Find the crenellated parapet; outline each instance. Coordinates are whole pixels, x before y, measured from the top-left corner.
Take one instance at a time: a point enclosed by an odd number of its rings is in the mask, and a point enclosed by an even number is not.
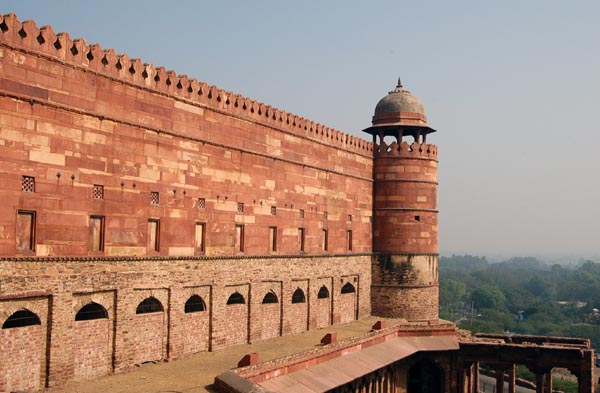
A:
[[[374,145],[374,153],[375,157],[383,157],[387,156],[394,157],[421,158],[432,159],[437,160],[437,145],[422,143],[420,144],[415,142],[411,144],[404,142],[400,143],[394,142],[387,144],[383,141],[378,145]]]
[[[370,154],[373,150],[373,144],[362,139],[246,97],[217,87],[184,75],[179,75],[174,71],[159,67],[136,58],[131,59],[125,54],[118,54],[112,49],[103,49],[97,44],[88,45],[84,39],[72,39],[68,33],[55,33],[51,26],[37,27],[34,21],[28,20],[21,23],[14,13],[0,16],[0,46],[6,47],[48,58],[66,65],[98,74],[117,81],[153,91],[186,102],[283,130],[287,132],[361,154]]]

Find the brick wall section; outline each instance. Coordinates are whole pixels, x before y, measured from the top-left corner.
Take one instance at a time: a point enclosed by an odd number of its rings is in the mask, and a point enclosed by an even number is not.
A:
[[[44,328],[39,325],[0,330],[0,391],[4,392],[38,390],[39,388],[44,386],[44,375],[46,338]]]
[[[4,295],[0,301],[0,326],[15,312],[22,309],[27,309],[39,317],[41,324],[32,326],[7,329],[0,329],[0,391],[35,390],[46,385],[47,374],[46,364],[49,305],[52,301],[51,297],[37,293],[30,293],[29,296],[17,296],[13,299]]]
[[[134,347],[133,364],[142,364],[146,362],[157,361],[164,359],[164,352],[165,335],[164,326],[165,312],[157,312],[153,313],[136,315],[134,318],[135,321],[133,337],[134,341]]]
[[[304,331],[307,329],[308,321],[308,312],[310,297],[310,293],[308,289],[309,281],[297,280],[292,282],[292,285],[287,292],[284,294],[285,298],[289,304],[289,313],[285,316],[283,329],[284,333],[296,333]],[[298,288],[303,291],[305,298],[305,302],[292,304],[292,295]]]
[[[290,315],[297,311],[291,303],[291,294],[300,285],[304,285],[307,302],[302,306],[312,314],[297,317],[308,322],[308,329],[317,328],[317,294],[324,277],[332,277],[333,281],[339,283],[347,281],[346,273],[350,271],[366,282],[370,281],[370,255],[232,258],[184,257],[155,259],[124,257],[110,259],[102,258],[13,258],[0,260],[3,286],[0,301],[1,323],[19,308],[27,308],[39,316],[43,324],[48,312],[48,298],[52,299],[52,321],[49,327],[51,340],[49,384],[56,385],[66,380],[91,375],[98,372],[100,355],[85,366],[80,365],[83,347],[96,352],[101,344],[94,339],[86,346],[78,329],[87,322],[75,321],[75,315],[84,304],[94,301],[107,309],[110,319],[92,322],[115,323],[114,352],[114,371],[119,372],[129,369],[139,362],[182,357],[207,348],[215,350],[238,343],[261,339],[263,333],[269,335],[276,330],[276,319],[265,329],[260,304],[267,290],[281,288],[283,295],[278,298],[283,320],[291,321]],[[162,303],[165,312],[153,314],[135,314],[137,305],[151,295]],[[184,314],[185,301],[193,294],[201,295],[207,306],[207,312]],[[370,315],[370,286],[358,287],[359,319]],[[235,289],[243,294],[247,303],[238,310],[226,305],[227,298]],[[35,346],[40,352],[40,360],[44,365],[46,338],[45,331]],[[332,291],[335,316],[341,284]],[[249,325],[251,336],[238,337],[236,332],[244,330]],[[50,291],[46,298],[27,294],[37,291]],[[4,361],[10,359],[8,349],[0,358]],[[289,334],[291,330],[289,323],[282,334]],[[198,325],[187,324],[191,317]],[[250,304],[250,317],[245,313]],[[41,377],[40,386],[44,386],[45,380]],[[341,320],[332,317],[336,324]],[[110,356],[113,346],[109,345]]]
[[[370,143],[221,90],[127,58],[103,51],[97,46],[88,47],[83,40],[71,41],[67,34],[56,36],[50,27],[40,30],[32,22],[20,23],[13,14],[3,17],[0,32],[0,130],[3,142],[0,146],[0,173],[5,181],[0,195],[5,202],[0,209],[0,255],[16,254],[15,225],[17,209],[37,211],[35,255],[95,255],[89,248],[89,215],[105,215],[104,255],[154,255],[147,247],[147,218],[160,219],[159,255],[194,255],[196,221],[206,222],[205,254],[209,255],[234,254],[234,224],[246,224],[244,254],[269,254],[268,233],[270,225],[278,228],[277,254],[299,253],[297,227],[306,228],[306,253],[321,253],[321,230],[325,224],[330,229],[329,252],[346,252],[346,229],[353,229],[353,251],[370,252],[371,218],[372,151]],[[36,177],[36,190],[32,193],[21,192],[22,175]],[[93,184],[104,185],[104,199],[92,199]],[[160,192],[160,202],[155,207],[150,205],[150,192]],[[198,198],[205,198],[206,207],[198,210]],[[238,203],[244,203],[243,213],[238,213]],[[271,206],[277,206],[277,215],[271,215]],[[31,37],[43,37],[44,44]],[[61,49],[54,46],[58,39]]]
[[[111,338],[112,322],[107,319],[96,319],[98,320],[80,321],[76,321],[74,327],[75,346],[74,347],[74,380],[86,379],[109,374],[112,370],[112,342]]]
[[[356,293],[348,293],[346,294],[340,294],[340,298],[339,305],[341,312],[340,322],[344,323],[356,320]]]

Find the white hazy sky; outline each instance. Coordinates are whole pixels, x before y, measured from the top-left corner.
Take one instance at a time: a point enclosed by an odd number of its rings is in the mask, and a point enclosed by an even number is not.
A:
[[[1,13],[15,12],[21,20],[34,19],[38,26],[52,25],[56,32],[65,31],[72,36],[151,62],[356,135],[369,125],[376,102],[394,87],[397,77],[424,103],[429,121],[438,131],[427,139],[439,147],[440,252],[494,255],[567,254],[587,257],[600,255],[600,118],[600,2],[596,1],[404,1],[169,1],[65,1],[1,0]]]

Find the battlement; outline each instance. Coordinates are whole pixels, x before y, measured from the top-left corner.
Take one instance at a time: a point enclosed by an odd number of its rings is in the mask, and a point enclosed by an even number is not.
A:
[[[437,145],[422,143],[424,144],[413,143],[409,145],[406,141],[400,144],[393,142],[388,145],[384,141],[379,145],[374,145],[375,157],[397,157],[420,158],[433,159],[437,161]]]
[[[144,89],[195,105],[283,130],[287,132],[361,154],[370,154],[373,150],[373,144],[367,141],[285,111],[200,81],[161,67],[156,67],[151,63],[144,63],[139,59],[130,59],[127,54],[116,54],[113,49],[103,49],[97,44],[88,45],[84,39],[71,39],[68,33],[55,33],[51,26],[37,27],[34,21],[30,20],[20,22],[14,13],[0,16],[0,46],[6,47],[48,58],[61,63]]]

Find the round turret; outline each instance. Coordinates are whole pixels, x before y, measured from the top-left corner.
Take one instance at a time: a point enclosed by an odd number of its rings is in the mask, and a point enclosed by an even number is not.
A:
[[[438,319],[438,252],[437,167],[437,147],[426,143],[426,135],[435,131],[428,126],[423,104],[399,83],[397,87],[377,103],[371,127],[364,130],[373,136],[373,173],[374,177],[373,192],[373,225],[372,229],[374,258],[372,268],[371,304],[373,314],[385,317],[404,318],[410,321],[430,321]],[[410,144],[405,141],[406,136],[412,136],[415,140]]]

